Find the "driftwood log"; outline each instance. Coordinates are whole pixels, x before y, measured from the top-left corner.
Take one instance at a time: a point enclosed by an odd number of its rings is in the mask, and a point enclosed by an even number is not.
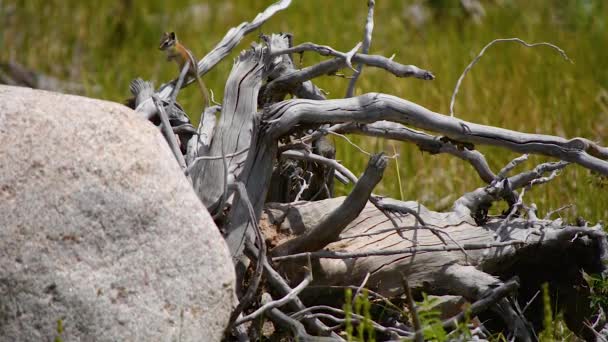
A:
[[[140,86],[132,87],[136,108],[143,116],[162,126],[172,125],[174,134],[165,134],[177,157],[199,196],[221,228],[233,256],[241,288],[238,292],[240,303],[232,318],[225,338],[244,340],[260,338],[253,322],[269,318],[278,330],[302,340],[344,340],[345,323],[370,324],[380,340],[402,339],[421,340],[426,327],[420,323],[413,298],[420,299],[422,294],[455,295],[473,304],[466,315],[461,308],[442,325],[451,331],[470,315],[481,318],[471,332],[482,339],[501,331],[510,339],[534,342],[542,328],[543,304],[538,293],[543,283],[548,283],[554,306],[564,312],[564,321],[575,334],[593,342],[605,323],[601,308],[590,306],[590,292],[582,273],[606,274],[607,248],[606,235],[601,226],[573,225],[558,220],[537,218],[535,206],[525,204],[525,191],[553,180],[564,167],[583,167],[608,176],[608,149],[587,139],[525,133],[473,123],[430,111],[424,107],[392,95],[376,93],[353,96],[354,84],[363,67],[378,67],[395,76],[431,80],[435,77],[427,70],[368,52],[371,41],[374,0],[370,0],[363,42],[347,53],[310,42],[294,46],[292,34],[262,35],[261,41],[239,55],[227,80],[221,105],[203,109],[201,123],[188,142],[183,141],[184,114],[179,106],[171,107],[169,97],[183,79],[167,83],[155,92]],[[435,212],[414,201],[403,202],[374,195],[373,190],[382,177],[388,159],[381,154],[373,154],[360,178],[335,159],[335,151],[325,138],[329,134],[360,134],[414,143],[424,152],[449,154],[470,163],[487,185],[462,195],[448,212]],[[246,36],[277,12],[288,7],[291,1],[282,0],[270,6],[252,21],[229,30],[223,40],[197,64],[200,77],[216,65]],[[549,156],[558,160],[509,177],[513,168],[527,159],[525,154],[495,173],[474,145],[492,145],[522,153]],[[328,99],[313,83],[314,78],[350,68],[356,71],[346,98]],[[345,288],[356,289],[355,297],[367,289],[375,304],[391,314],[367,318],[342,311]],[[292,61],[292,53],[317,53],[330,58],[299,70]],[[332,198],[333,178],[355,185],[348,197]],[[510,206],[503,216],[488,216],[488,209],[497,201],[504,201]],[[436,136],[415,129],[442,134]],[[407,305],[399,307],[405,295]]]

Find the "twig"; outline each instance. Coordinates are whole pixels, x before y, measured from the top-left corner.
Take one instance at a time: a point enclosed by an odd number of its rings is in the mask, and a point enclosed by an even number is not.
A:
[[[375,330],[385,333],[396,335],[398,335],[394,337],[404,337],[409,336],[412,334],[404,330],[392,327],[386,327],[370,319],[370,321]],[[307,318],[322,318],[327,319],[342,324],[346,322],[346,318],[339,318],[327,313],[308,313],[301,316]],[[350,318],[351,322],[353,321],[357,323],[364,321],[365,317],[352,313],[350,313],[351,317]],[[339,311],[344,314],[343,310],[332,308],[334,310]]]
[[[307,171],[304,173],[309,175],[308,180],[307,181],[304,177],[297,175],[294,171],[295,176],[294,177],[302,181],[302,183],[299,190],[294,199],[292,202],[296,202],[300,201],[300,198],[304,191],[308,189],[310,184],[310,182],[313,176],[313,172]]]
[[[499,227],[495,232],[496,236],[501,236],[502,231],[511,220],[512,218],[523,205],[523,198],[526,191],[535,185],[547,183],[553,179],[558,175],[560,169],[554,169],[549,176],[545,177],[539,177],[532,180],[522,189],[518,197],[517,201],[513,204],[511,209],[506,218],[504,219]],[[568,164],[564,164],[563,167],[564,167]]]
[[[422,247],[411,247],[403,249],[391,250],[374,250],[359,252],[338,252],[325,250],[321,251],[300,253],[276,257],[272,258],[273,261],[296,260],[310,257],[312,259],[346,259],[366,257],[377,256],[385,256],[403,254],[409,254],[427,252],[445,252],[467,250],[474,250],[506,247],[511,246],[522,246],[526,244],[524,241],[518,240],[513,240],[509,241],[497,242],[492,243],[468,244],[463,244],[462,246],[454,245],[449,245]]]
[[[421,325],[417,310],[412,296],[411,289],[408,283],[407,279],[403,273],[401,273],[401,278],[404,290],[406,297],[406,302],[410,312],[411,313],[412,323],[415,331],[421,331]],[[423,342],[423,335],[417,333],[414,337],[415,341],[419,342]]]
[[[564,50],[553,44],[545,42],[535,43],[530,44],[518,38],[507,38],[503,39],[496,39],[487,44],[473,60],[464,70],[457,82],[453,93],[451,98],[450,105],[450,116],[453,117],[454,115],[454,108],[455,98],[458,92],[460,86],[465,76],[479,60],[488,48],[496,43],[501,42],[517,42],[527,47],[544,46],[548,46],[558,51],[562,56],[566,60],[572,62],[566,54]]]
[[[224,155],[216,156],[204,156],[196,157],[194,160],[193,159],[189,167],[185,169],[185,173],[188,174],[191,172],[197,162],[204,160],[215,160],[233,157],[244,153],[249,151],[249,147],[246,148],[243,148],[242,150],[232,153]]]
[[[178,163],[183,170],[187,169],[186,168],[185,160],[178,145],[177,141],[173,132],[167,115],[161,101],[155,93],[152,97],[153,102],[157,109],[159,115],[161,119],[162,129],[164,133],[166,140]]]
[[[171,94],[169,98],[169,105],[168,107],[171,111],[174,106],[177,96],[190,67],[190,63],[185,63],[180,72],[179,76],[177,80],[176,85]]]
[[[383,302],[387,306],[399,313],[402,314],[404,313],[402,308],[392,303],[390,299],[370,289],[366,289],[367,294],[375,297],[379,300]],[[312,289],[318,288],[339,289],[349,289],[354,290],[358,289],[358,286],[350,285],[343,285],[345,286],[337,285],[311,285],[307,288]]]
[[[214,93],[212,89],[210,87],[209,89],[210,95],[210,99],[211,103],[216,104],[214,105],[221,106],[222,104],[218,102],[217,103],[214,97]]]
[[[374,22],[373,18],[375,1],[373,0],[368,0],[368,13],[365,26],[365,30],[363,42],[361,50],[363,54],[368,54],[371,45]],[[363,64],[357,64],[355,72],[352,79],[350,80],[345,97],[352,97],[354,93],[356,82],[362,72]]]
[[[554,210],[548,211],[544,218],[544,220],[548,220],[552,217],[550,216],[554,215],[554,214],[569,208],[573,207],[573,205],[572,204],[568,204]]]
[[[368,271],[362,282],[356,290],[353,296],[352,303],[353,307],[355,304],[355,302],[357,297],[366,284],[371,274]]]
[[[528,160],[528,156],[529,155],[525,154],[512,160],[499,171],[495,178],[495,181],[499,181],[505,178],[508,173],[520,164]]]
[[[280,299],[268,302],[263,305],[252,313],[239,319],[235,321],[234,325],[239,325],[252,320],[261,315],[267,311],[281,306],[292,300],[309,285],[313,278],[312,273],[312,268],[311,263],[309,258],[308,266],[306,269],[306,275],[304,280],[289,293]]]
[[[270,264],[266,258],[264,258],[263,263],[265,276],[271,287],[281,295],[285,296],[293,290],[275,269]],[[303,321],[308,327],[316,333],[325,334],[330,331],[327,326],[317,319],[307,319]],[[302,310],[306,308],[298,297],[294,297],[292,301],[288,304],[292,310]],[[250,255],[258,255],[258,249],[250,243],[247,243],[245,250]],[[339,336],[332,333],[334,337],[339,339]]]
[[[604,336],[597,332],[589,322],[585,321],[584,324],[595,336],[600,342],[608,342],[608,339]]]
[[[337,170],[342,174],[346,176],[350,181],[356,184],[358,180],[356,176],[349,170],[344,166],[337,161],[333,159],[327,158],[317,154],[311,152],[298,150],[289,150],[281,153],[280,158],[286,158],[306,160],[315,162],[329,166]]]
[[[398,123],[387,121],[379,121],[371,124],[357,124],[351,123],[337,124],[327,128],[317,130],[311,134],[300,139],[302,141],[313,140],[329,131],[344,134],[352,133],[384,138],[415,143],[421,151],[428,152],[432,154],[446,153],[457,157],[470,163],[477,172],[482,180],[488,184],[492,182],[496,177],[490,168],[483,154],[478,151],[465,148],[460,148],[448,141],[443,141],[440,137],[434,136],[424,132],[412,129]]]
[[[283,98],[285,94],[292,92],[300,85],[314,78],[324,75],[330,75],[334,74],[339,70],[347,66],[347,60],[343,57],[346,53],[335,51],[334,49],[311,43],[306,43],[291,48],[273,52],[271,56],[312,50],[322,54],[329,54],[337,57],[330,60],[326,60],[319,63],[281,76],[273,80],[266,85],[263,98]],[[413,65],[404,65],[393,61],[383,56],[361,54],[357,53],[351,57],[353,62],[384,69],[398,77],[413,77],[425,80],[430,80],[434,79],[434,75],[429,71],[417,67]]]
[[[336,50],[329,46],[316,44],[308,42],[307,43],[303,43],[297,46],[281,50],[271,52],[269,56],[271,58],[279,56],[285,54],[302,53],[305,51],[314,51],[324,56],[332,56],[342,58],[347,66],[352,69],[356,72],[356,69],[352,65],[351,61],[353,57],[360,48],[362,44],[361,42],[357,43],[350,51],[345,53]]]
[[[534,295],[526,304],[522,310],[522,313],[526,313],[525,312],[534,301],[536,297],[540,294],[540,290],[537,290],[537,291]]]
[[[558,162],[556,163],[544,163],[537,166],[532,170],[523,172],[498,182],[494,180],[486,187],[476,189],[463,195],[454,202],[453,210],[473,217],[478,217],[480,212],[490,207],[494,201],[505,199],[514,207],[518,198],[511,198],[517,194],[514,191],[529,184],[531,182],[542,177],[545,172],[557,171],[563,169],[569,162]]]
[[[331,306],[325,305],[315,305],[317,306],[312,306],[292,314],[290,316],[296,319],[300,319],[304,317],[315,317],[312,315],[316,315],[319,313],[313,313],[313,311],[323,310],[329,312],[340,315],[345,316],[347,315],[345,311]],[[395,333],[402,336],[408,336],[409,332],[398,328],[390,327],[385,327],[380,324],[376,322],[372,321],[372,325],[378,330],[382,332],[390,332]],[[350,312],[349,315],[356,320],[363,321],[365,317],[356,313]],[[335,321],[339,323],[343,323],[346,321],[336,317],[332,315],[330,319]],[[321,316],[321,317],[329,318],[325,316]]]
[[[271,53],[270,57],[281,55],[309,51],[314,51],[322,55],[338,57],[340,60],[330,60],[302,69],[295,75],[291,75],[290,79],[299,79],[304,75],[316,75],[305,80],[307,80],[323,74],[332,73],[347,65],[346,57],[348,53],[337,51],[330,47],[307,42],[287,49],[276,51]],[[430,80],[434,79],[434,75],[429,71],[421,69],[413,65],[403,65],[383,56],[357,53],[352,56],[353,62],[385,69],[398,77],[413,77],[425,80]]]
[[[339,137],[343,139],[349,143],[350,145],[354,147],[362,153],[368,156],[368,158],[372,154],[368,152],[363,149],[354,143],[346,136],[342,134],[335,132],[331,131],[327,131],[328,134],[334,135]]]
[[[301,323],[282,312],[278,308],[274,308],[267,311],[267,314],[272,321],[279,326],[281,326],[290,329],[297,341],[308,342],[326,342],[345,341],[342,338],[334,334],[334,336],[330,337],[312,336],[307,333],[305,328]],[[267,293],[262,294],[262,303],[265,304],[272,301],[272,297]],[[314,319],[318,321],[315,317]]]
[[[405,214],[409,214],[413,216],[421,226],[428,226],[420,215],[417,211],[403,205],[401,205],[400,201],[396,201],[389,198],[383,198],[372,196],[370,199],[371,202],[374,203],[377,208],[382,211],[383,210]]]

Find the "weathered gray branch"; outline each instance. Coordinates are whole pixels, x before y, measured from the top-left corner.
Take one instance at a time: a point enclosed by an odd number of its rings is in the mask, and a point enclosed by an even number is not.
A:
[[[468,313],[468,317],[474,317],[486,310],[491,306],[495,304],[501,299],[516,291],[519,287],[519,279],[512,279],[491,290],[487,293],[482,294],[480,299],[475,302],[468,308],[466,314],[464,311],[453,317],[443,322],[442,324],[445,329],[452,329],[457,328],[458,323],[463,322],[466,318]]]
[[[283,54],[268,57],[268,83],[276,79],[293,73],[298,71],[293,62],[291,54]],[[293,92],[296,97],[300,98],[320,100],[325,100],[326,98],[319,88],[314,85],[312,81],[308,80],[296,86]],[[260,38],[267,44],[270,54],[274,51],[279,51],[291,48],[291,35],[285,34],[273,34],[269,36],[264,35]],[[270,94],[272,98],[267,98],[261,101],[262,104],[273,103],[284,99],[284,94]],[[263,86],[261,93],[266,95],[265,86]]]
[[[346,322],[346,318],[339,318],[334,315],[335,314],[343,316],[350,315],[351,322],[359,324],[366,320],[364,316],[354,313],[345,313],[344,310],[325,305],[317,305],[298,312],[291,315],[291,317],[300,319],[303,318],[325,318],[341,324],[341,325]],[[396,338],[411,335],[411,333],[394,327],[386,327],[372,320],[371,323],[375,330],[392,335]],[[321,310],[333,313],[330,314],[313,311],[319,311]]]
[[[579,164],[589,169],[608,176],[608,149],[583,138],[566,139],[555,136],[525,133],[472,123],[436,113],[416,104],[391,95],[376,93],[369,93],[355,98],[319,101],[305,100],[289,100],[278,103],[265,109],[264,118],[268,126],[268,133],[277,138],[287,133],[298,124],[341,123],[351,121],[366,123],[384,120],[389,120],[444,134],[458,141],[504,147],[517,152],[540,154]]]
[[[244,202],[248,209],[249,219],[253,226],[253,231],[259,246],[257,255],[256,256],[256,268],[246,292],[240,299],[239,303],[231,315],[230,322],[234,322],[241,313],[243,309],[247,307],[252,301],[255,295],[263,274],[264,264],[267,260],[266,255],[266,244],[261,232],[250,200],[244,185],[240,182],[236,182],[232,187],[236,190],[240,197],[242,202]],[[246,239],[245,243],[251,244],[252,242]],[[254,319],[255,317],[250,318]]]
[[[320,249],[332,242],[337,241],[341,232],[353,219],[357,217],[365,205],[374,188],[381,179],[385,168],[387,164],[387,159],[381,154],[371,156],[368,166],[363,175],[358,181],[352,191],[341,206],[330,213],[315,227],[309,230],[304,234],[286,242],[274,248],[270,253],[275,256],[281,256],[308,251],[315,251]]]
[[[347,134],[351,133],[402,141],[412,142],[416,144],[420,150],[433,154],[446,153],[452,155],[469,162],[477,172],[482,180],[488,184],[492,182],[496,177],[490,168],[484,156],[478,151],[469,149],[465,146],[459,146],[446,139],[434,136],[427,133],[409,128],[399,123],[388,121],[380,121],[368,124],[359,124],[351,123],[337,124],[325,129],[319,129],[310,136],[312,140],[326,133],[326,131]]]
[[[334,159],[326,158],[322,156],[312,153],[306,151],[294,150],[287,150],[289,151],[282,152],[280,156],[282,158],[298,159],[303,160],[307,160],[324,164],[330,166],[338,171],[343,175],[346,176],[349,181],[353,183],[357,183],[358,179],[351,171]]]
[[[329,47],[319,45],[312,43],[304,43],[297,46],[284,50],[272,52],[271,56],[276,55],[288,54],[307,51],[314,51],[322,55],[328,55],[335,56],[336,58],[324,61],[292,73],[279,77],[266,85],[264,98],[276,97],[280,94],[285,94],[293,91],[299,84],[320,76],[334,73],[348,65],[348,61],[345,57],[345,53],[339,52]],[[384,69],[398,77],[413,77],[425,80],[430,80],[434,79],[434,75],[429,71],[421,69],[413,65],[403,65],[383,56],[361,54],[357,53],[352,56],[352,62],[354,62]]]
[[[281,276],[270,264],[265,257],[262,261],[264,268],[264,274],[269,284],[279,295],[284,296],[292,292],[293,290]],[[331,330],[320,321],[316,319],[305,319],[304,322],[308,329],[317,334],[324,335],[329,335]],[[303,310],[306,308],[300,299],[296,295],[290,302],[286,304],[293,311]],[[251,242],[246,245],[246,252],[249,257],[253,257],[258,255],[259,251]],[[331,334],[339,340],[340,340],[336,334]]]
[[[169,120],[162,103],[158,96],[154,95],[152,97],[154,104],[157,108],[161,121],[162,129],[166,140],[178,163],[182,169],[186,169],[186,164],[176,139],[175,135],[172,130]]]
[[[310,264],[306,271],[306,275],[304,280],[300,284],[294,288],[287,294],[281,298],[277,300],[273,300],[265,303],[260,307],[254,311],[254,312],[235,321],[234,325],[239,325],[252,320],[260,316],[266,312],[272,309],[280,307],[291,301],[310,284],[313,279]]]
[[[342,341],[344,340],[332,337],[328,337],[312,336],[307,333],[305,328],[301,323],[285,314],[278,309],[274,308],[267,312],[270,319],[279,326],[286,328],[291,330],[293,334],[297,341],[308,342],[329,342]],[[264,293],[262,296],[262,305],[270,302],[273,300],[269,293]]]
[[[501,42],[516,42],[521,44],[527,47],[544,46],[548,46],[558,51],[566,61],[571,61],[564,51],[556,45],[549,43],[543,42],[530,44],[518,38],[506,38],[504,39],[496,39],[487,44],[473,60],[464,70],[457,82],[451,98],[450,105],[450,116],[454,117],[454,110],[455,98],[458,92],[460,86],[465,76],[479,60],[483,55],[487,49],[496,43]]]
[[[475,217],[480,210],[486,210],[491,206],[493,202],[504,199],[507,199],[512,202],[513,191],[523,187],[533,181],[542,177],[546,173],[562,169],[570,163],[564,162],[559,162],[555,163],[544,163],[539,165],[532,170],[518,174],[502,181],[493,182],[488,186],[480,188],[465,194],[454,202],[453,211]],[[509,163],[499,174],[504,176],[506,172],[523,159],[520,157],[514,162]]]

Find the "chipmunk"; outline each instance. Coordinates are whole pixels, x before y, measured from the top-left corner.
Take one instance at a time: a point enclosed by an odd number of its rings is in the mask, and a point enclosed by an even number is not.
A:
[[[198,64],[191,51],[179,42],[175,33],[176,32],[164,32],[161,38],[159,49],[166,52],[168,61],[175,61],[178,65],[180,73],[186,63],[190,63],[188,74],[196,78],[204,100],[205,107],[209,107],[209,94],[207,88],[201,79],[198,74]]]

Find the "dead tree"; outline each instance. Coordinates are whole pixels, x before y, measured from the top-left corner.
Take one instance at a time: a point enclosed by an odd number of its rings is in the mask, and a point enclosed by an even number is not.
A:
[[[537,218],[536,207],[524,204],[526,190],[550,181],[565,167],[583,167],[608,176],[608,149],[584,138],[568,139],[551,135],[531,134],[478,124],[436,113],[400,97],[379,93],[350,96],[362,67],[377,67],[395,76],[433,80],[432,72],[368,52],[371,41],[374,0],[370,0],[364,40],[347,53],[310,42],[293,46],[290,34],[270,34],[239,55],[225,84],[225,95],[220,105],[204,109],[201,124],[187,143],[183,143],[184,112],[178,107],[170,107],[167,100],[181,80],[170,81],[155,92],[134,86],[137,111],[164,127],[167,139],[202,201],[215,216],[234,258],[241,289],[238,294],[240,301],[227,332],[227,338],[255,339],[256,329],[249,329],[248,322],[268,318],[277,327],[302,340],[342,340],[346,320],[358,324],[369,323],[381,340],[421,340],[426,326],[420,326],[413,298],[420,298],[421,293],[460,296],[472,304],[466,314],[462,312],[442,323],[446,330],[452,329],[469,317],[484,317],[472,332],[482,337],[498,332],[520,341],[534,341],[542,327],[542,307],[537,291],[548,281],[553,298],[573,333],[593,341],[604,325],[603,312],[589,305],[590,290],[581,273],[606,274],[607,238],[601,226],[571,225],[551,217]],[[487,185],[462,195],[448,212],[435,212],[414,201],[404,202],[373,195],[373,190],[382,177],[387,157],[374,153],[361,178],[335,160],[335,151],[323,140],[328,134],[348,134],[374,136],[414,143],[424,152],[446,153],[470,163]],[[229,30],[223,40],[197,64],[200,77],[222,60],[249,33],[255,30],[270,17],[290,5],[290,0],[283,0],[271,5],[254,19]],[[558,160],[512,176],[512,169],[528,157],[524,154],[495,174],[475,145],[491,145],[522,153],[548,156]],[[345,288],[368,289],[374,304],[390,313],[367,322],[365,317],[341,310]],[[314,78],[350,68],[356,71],[346,98],[328,99],[313,83]],[[320,63],[297,69],[291,55],[307,51],[329,57]],[[355,184],[350,195],[332,199],[331,183],[334,179]],[[487,211],[497,201],[505,201],[510,207],[503,216],[492,217]],[[409,302],[405,311],[395,305],[405,294]],[[415,129],[441,134],[435,136]],[[186,78],[184,87],[194,81]],[[408,311],[413,323],[403,314]],[[222,114],[216,123],[216,111]]]

